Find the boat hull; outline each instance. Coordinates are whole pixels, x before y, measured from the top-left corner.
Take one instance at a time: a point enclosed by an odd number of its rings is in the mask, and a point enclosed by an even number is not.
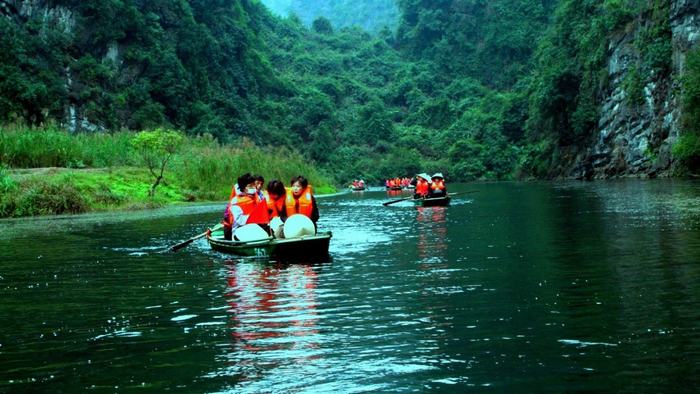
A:
[[[271,237],[263,240],[250,242],[234,241],[225,240],[223,236],[223,231],[215,231],[207,237],[210,247],[219,252],[243,256],[250,256],[269,257],[284,260],[312,259],[327,258],[330,240],[332,237],[332,232],[326,232],[311,236],[306,236],[295,238],[276,239]]]
[[[420,205],[424,207],[441,206],[445,206],[449,205],[451,198],[450,196],[446,196],[442,197],[437,197],[421,199],[416,199],[415,201]]]

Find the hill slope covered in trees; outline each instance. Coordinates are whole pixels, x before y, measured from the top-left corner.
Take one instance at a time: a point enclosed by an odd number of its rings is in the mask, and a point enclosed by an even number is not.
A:
[[[680,25],[692,38],[692,21],[698,10],[680,0],[671,3],[612,0],[579,3],[566,0],[397,1],[401,16],[394,34],[371,35],[358,29],[337,29],[328,19],[319,18],[306,25],[298,18],[277,18],[256,0],[106,1],[3,1],[0,13],[0,121],[39,124],[53,120],[78,131],[141,129],[164,125],[181,129],[192,135],[207,133],[224,142],[235,143],[245,137],[260,145],[285,146],[299,151],[341,182],[361,175],[371,180],[423,171],[442,171],[452,180],[566,176],[611,176],[650,171],[653,165],[670,167],[671,143],[680,133],[690,135],[673,154],[691,167],[700,150],[693,141],[692,121],[698,95],[689,81],[699,72],[691,40],[682,48],[671,31]],[[684,105],[684,117],[672,115],[665,130],[645,137],[610,137],[615,143],[599,145],[600,121],[608,114],[638,120],[650,99],[649,125]],[[611,65],[617,49],[633,53],[636,66],[620,71]],[[616,115],[614,97],[627,96],[626,112]],[[658,90],[672,81],[679,81],[681,98],[674,89]],[[631,146],[645,150],[642,159],[629,152]],[[670,58],[686,59],[682,71]],[[620,160],[640,165],[611,166]],[[653,108],[667,106],[662,114]]]
[[[346,27],[356,26],[371,33],[376,33],[385,28],[393,31],[399,20],[399,12],[395,0],[358,0],[354,1],[346,0],[260,0],[275,14],[285,17],[293,15],[299,18],[306,26],[310,27],[315,19],[322,17],[329,20],[334,28],[338,29]]]

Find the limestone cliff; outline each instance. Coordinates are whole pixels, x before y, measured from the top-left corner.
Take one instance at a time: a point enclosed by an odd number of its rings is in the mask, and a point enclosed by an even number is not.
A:
[[[634,23],[610,37],[608,46],[609,54],[607,65],[608,88],[603,95],[595,138],[588,147],[579,147],[578,153],[569,164],[562,163],[561,172],[564,177],[584,179],[618,177],[663,177],[671,175],[674,164],[671,154],[671,147],[679,135],[680,119],[679,78],[683,76],[686,53],[700,42],[700,0],[673,0],[670,5],[669,20],[671,35],[672,61],[667,73],[652,73],[643,81],[637,95],[631,87],[644,60],[638,44],[643,30],[648,27],[643,15]]]

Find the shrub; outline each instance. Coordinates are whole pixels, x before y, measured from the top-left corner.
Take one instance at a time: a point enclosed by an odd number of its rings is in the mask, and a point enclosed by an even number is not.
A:
[[[10,177],[6,168],[4,165],[0,164],[0,194],[5,194],[15,189],[16,188],[16,184],[12,178]]]
[[[682,135],[672,148],[672,153],[675,159],[687,170],[694,172],[700,170],[700,137],[699,135],[692,133]]]
[[[700,47],[688,53],[686,60],[685,74],[682,77],[682,111],[683,109],[682,122],[684,131],[689,133],[700,134]]]
[[[66,183],[52,183],[42,180],[34,180],[22,185],[21,190],[15,196],[4,203],[5,216],[21,216],[44,215],[72,213],[82,213],[87,211],[88,204],[78,189],[71,185]]]

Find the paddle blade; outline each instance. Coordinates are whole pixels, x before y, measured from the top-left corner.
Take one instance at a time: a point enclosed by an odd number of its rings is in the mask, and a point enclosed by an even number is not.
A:
[[[192,242],[209,234],[214,231],[217,231],[223,228],[223,224],[218,224],[217,226],[202,233],[187,240],[177,244],[170,247],[169,250],[173,252],[176,252],[192,243]]]
[[[192,238],[185,241],[175,245],[171,246],[170,251],[175,252],[176,252],[192,243],[195,240]]]
[[[403,198],[400,199],[387,202],[386,202],[381,205],[387,206],[391,204],[392,204],[406,200],[410,199],[413,197],[411,196]]]

